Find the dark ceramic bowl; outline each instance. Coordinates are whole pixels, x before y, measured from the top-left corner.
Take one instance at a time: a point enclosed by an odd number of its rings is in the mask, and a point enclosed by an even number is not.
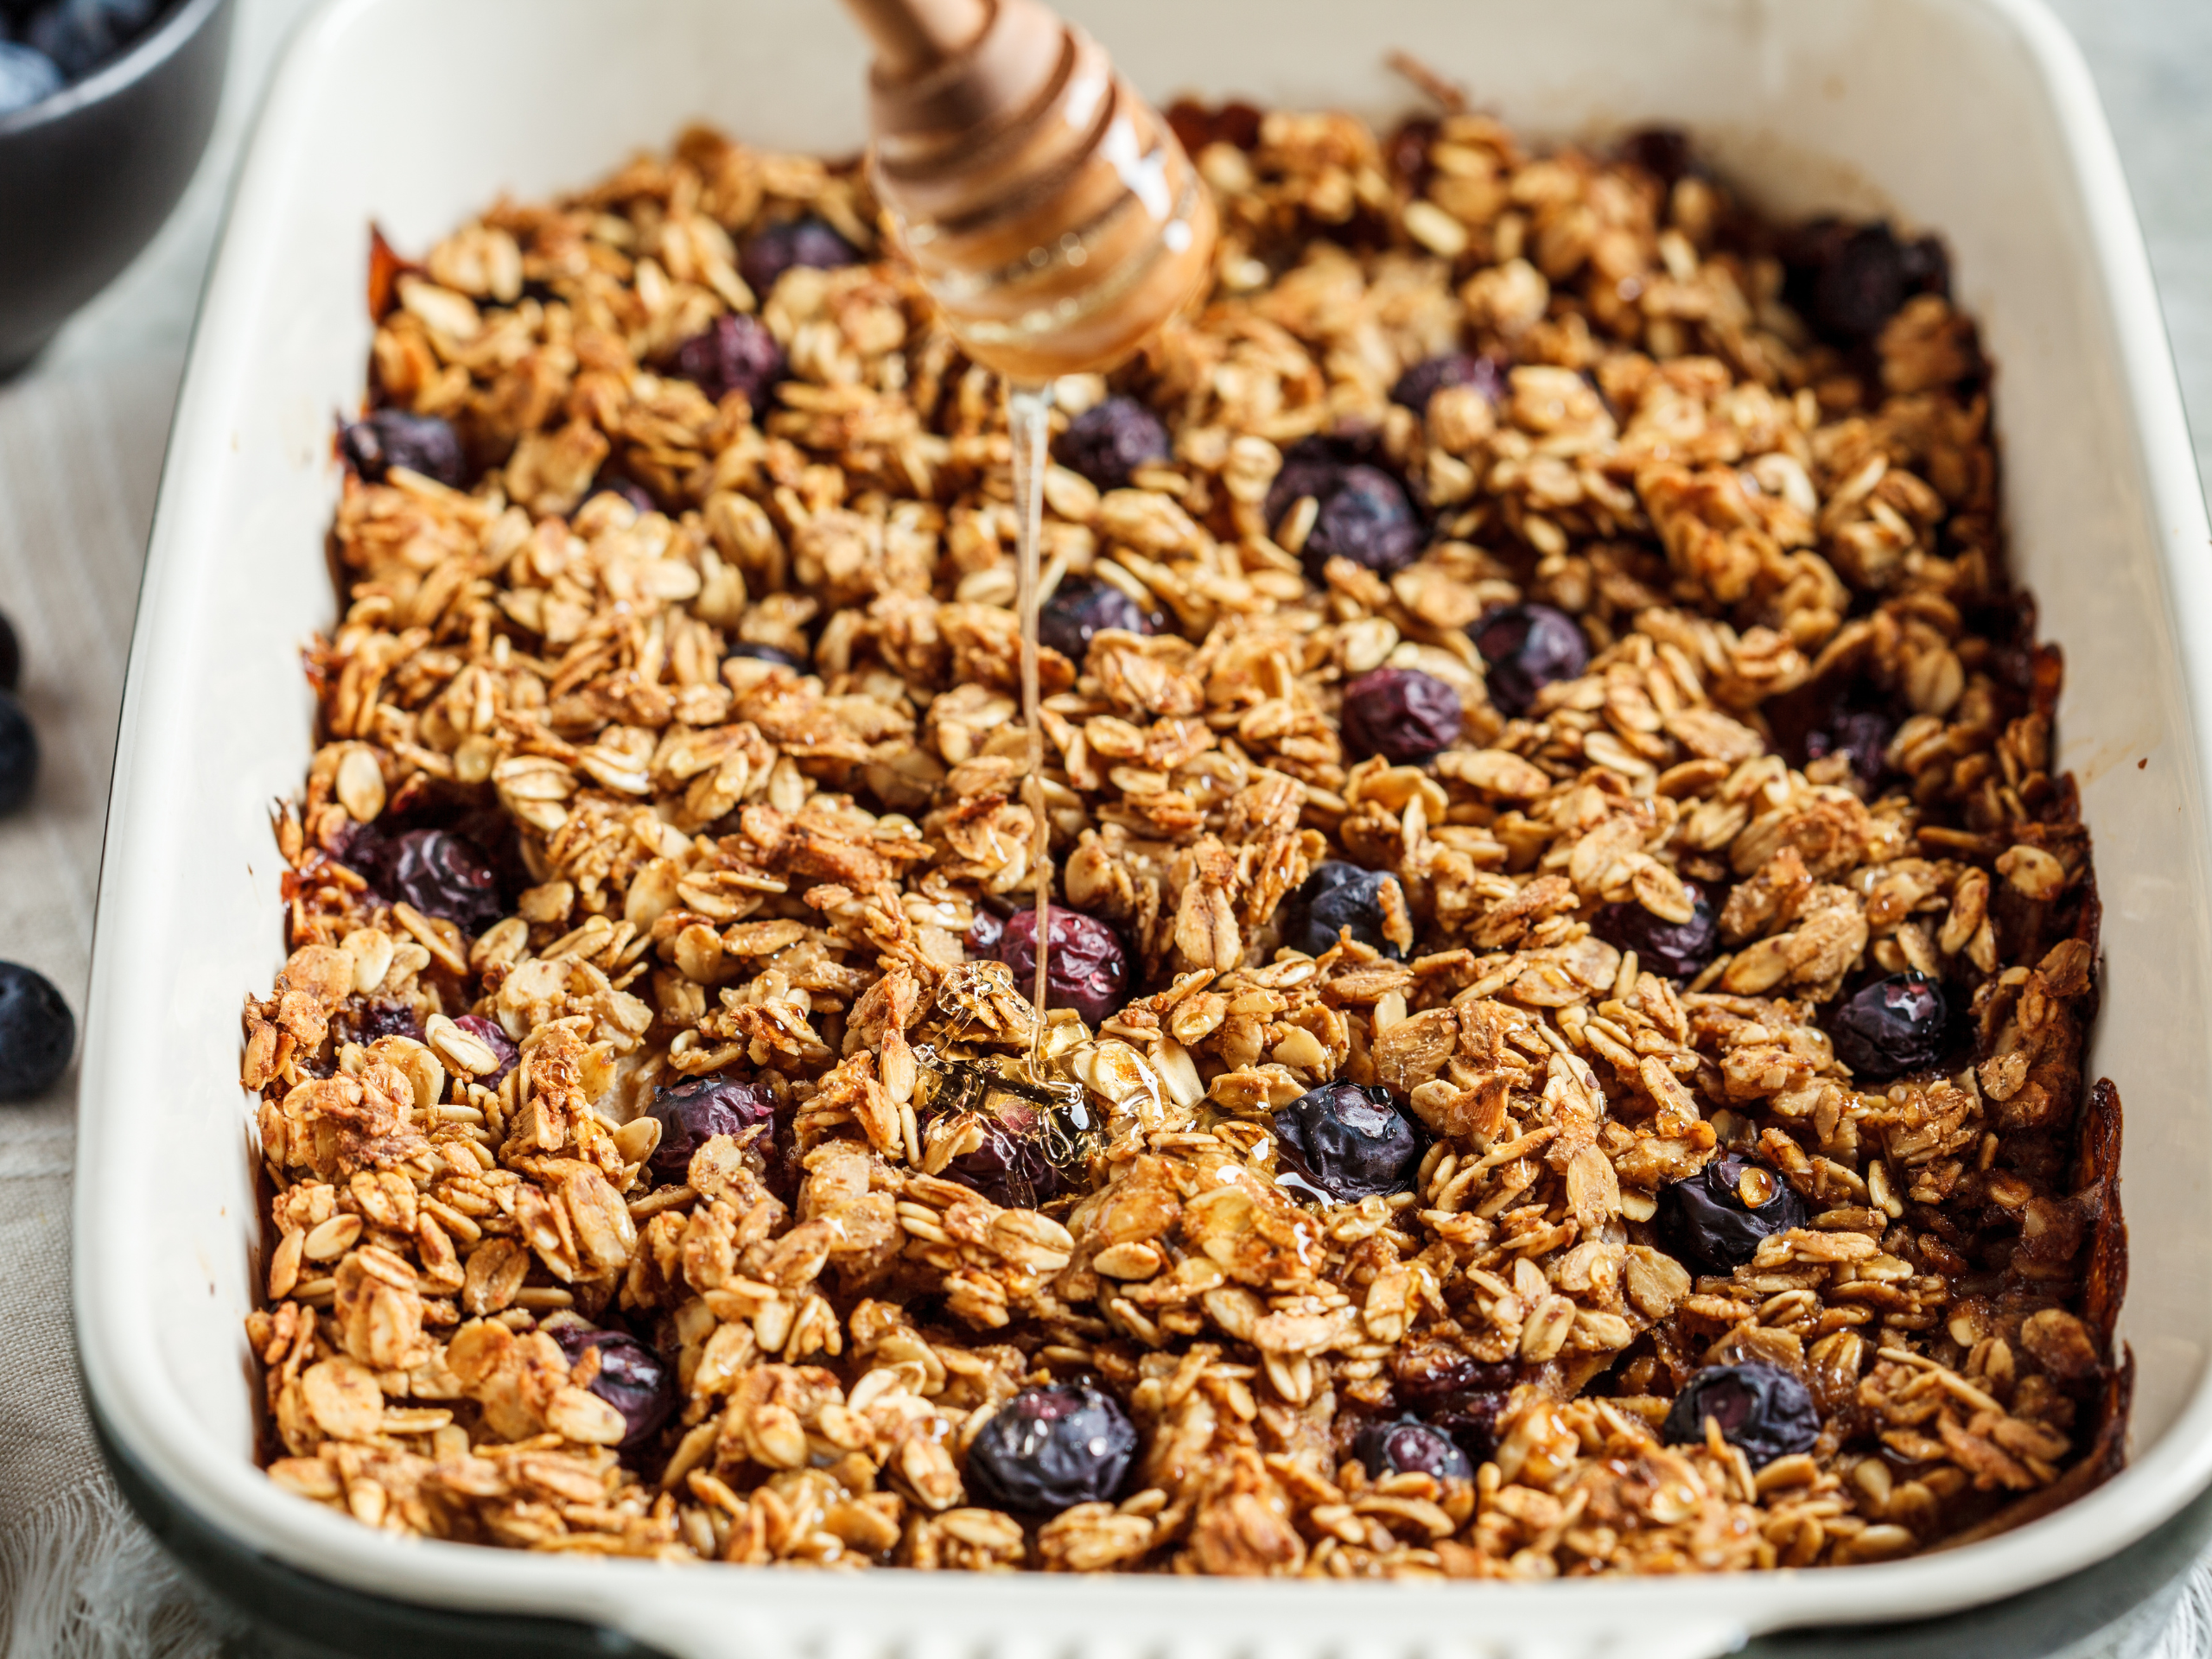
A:
[[[0,379],[24,365],[75,310],[111,281],[146,245],[169,215],[198,164],[211,131],[224,79],[232,29],[232,0],[181,0],[144,35],[111,61],[50,99],[0,119]]]

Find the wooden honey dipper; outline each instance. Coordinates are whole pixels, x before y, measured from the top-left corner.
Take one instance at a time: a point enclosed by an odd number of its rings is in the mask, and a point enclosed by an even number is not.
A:
[[[1033,0],[846,0],[878,52],[870,79],[875,189],[893,218],[896,238],[969,354],[1014,382],[1036,384],[1068,373],[1103,369],[1125,358],[1199,289],[1210,270],[1217,221],[1210,196],[1168,125],[1118,73],[1096,42]]]

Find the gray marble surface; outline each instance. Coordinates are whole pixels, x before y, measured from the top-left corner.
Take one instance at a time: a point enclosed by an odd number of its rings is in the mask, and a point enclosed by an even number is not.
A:
[[[314,0],[241,0],[232,85],[207,162],[176,215],[137,263],[73,321],[29,375],[0,388],[0,607],[35,622],[45,592],[84,589],[49,616],[79,619],[29,638],[34,671],[26,695],[52,753],[71,757],[42,792],[41,810],[0,827],[0,952],[41,966],[81,1007],[106,772],[137,561],[142,556],[167,422],[232,168],[282,41]],[[2212,476],[2212,0],[2048,0],[2080,41],[2106,104],[2142,222],[2192,423],[2201,473]],[[79,1559],[74,1588],[37,1612],[22,1576],[39,1552],[27,1525],[61,1492],[121,1525],[74,1403],[62,1410],[37,1377],[0,1377],[0,1654],[200,1654],[207,1641],[135,1535],[110,1528],[111,1557],[104,1576]],[[14,1273],[0,1276],[0,1319],[51,1329],[53,1346],[66,1346],[66,1227],[73,1077],[49,1099],[8,1116],[0,1163],[11,1219],[0,1236]],[[2200,1568],[2183,1615],[2158,1635],[2138,1630],[2123,1651],[2173,1659],[2212,1653],[2212,1564]]]
[[[2205,0],[2047,0],[2075,35],[2092,69],[2114,132],[2150,252],[2191,424],[2201,476],[2212,477],[2212,3]]]

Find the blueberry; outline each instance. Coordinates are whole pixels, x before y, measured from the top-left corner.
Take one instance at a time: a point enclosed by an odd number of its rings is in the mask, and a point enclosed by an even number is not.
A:
[[[1088,1385],[1070,1384],[1027,1388],[1001,1406],[985,1423],[969,1449],[964,1475],[968,1497],[978,1504],[1022,1515],[1049,1517],[1079,1503],[1110,1501],[1121,1493],[1139,1448],[1137,1431],[1116,1400]]]
[[[1055,905],[1050,907],[1047,959],[1047,1007],[1073,1009],[1093,1028],[1123,1005],[1131,987],[1127,948],[1118,932],[1108,924],[1086,914]],[[1027,906],[1008,917],[997,935],[994,953],[1012,970],[1016,988],[1026,997],[1032,994],[1036,967],[1034,909]]]
[[[1362,1429],[1353,1442],[1353,1450],[1371,1478],[1379,1479],[1390,1473],[1424,1472],[1440,1479],[1471,1479],[1475,1470],[1464,1450],[1447,1433],[1411,1418],[1397,1421],[1374,1423]]]
[[[26,966],[0,960],[0,1101],[22,1100],[41,1094],[59,1081],[70,1059],[75,1043],[75,1021],[60,992],[44,976]]]
[[[425,915],[451,922],[473,937],[500,918],[504,911],[496,872],[481,848],[466,836],[448,830],[428,829],[406,831],[388,841],[378,836],[375,881],[389,899],[407,903]]]
[[[1580,626],[1564,613],[1547,605],[1531,602],[1498,607],[1484,616],[1469,632],[1488,668],[1487,691],[1493,706],[1510,717],[1526,714],[1543,686],[1583,674],[1590,659],[1587,643]]]
[[[1854,696],[1836,706],[1820,724],[1807,732],[1802,741],[1803,758],[1808,761],[1836,754],[1847,755],[1854,773],[1870,793],[1877,790],[1889,772],[1886,753],[1896,731],[1896,721],[1886,710]]]
[[[13,626],[4,613],[0,613],[0,691],[15,691],[20,683],[22,660],[19,641]]]
[[[1872,340],[1912,292],[1948,290],[1948,257],[1940,242],[1932,237],[1901,243],[1885,220],[1859,226],[1823,219],[1804,226],[1785,239],[1782,251],[1789,273],[1784,294],[1817,332],[1836,343],[1848,346]]]
[[[1172,454],[1166,429],[1152,410],[1133,397],[1112,396],[1077,415],[1054,445],[1055,458],[1103,491],[1127,487],[1137,468],[1167,458]]]
[[[661,1181],[682,1182],[692,1156],[702,1142],[716,1135],[739,1135],[748,1129],[772,1123],[776,1103],[772,1092],[765,1085],[719,1076],[696,1077],[657,1090],[649,1114],[661,1124],[662,1135],[647,1167]]]
[[[953,1158],[943,1174],[1008,1208],[1033,1208],[1068,1191],[1087,1174],[1097,1141],[1096,1128],[1080,1086],[1046,1086],[1030,1079],[1026,1058],[998,1055],[978,1059],[948,1059],[925,1051],[915,1096],[916,1111],[934,1135],[940,1120],[962,1120],[946,1126],[964,1137],[972,1129],[981,1139]]]
[[[740,641],[728,645],[724,657],[764,661],[785,666],[801,673],[806,672],[810,665],[806,658],[798,653],[776,646],[748,641]]]
[[[1156,632],[1154,619],[1145,607],[1112,583],[1083,575],[1065,577],[1039,608],[1039,629],[1040,643],[1060,652],[1079,668],[1084,664],[1091,638],[1101,630],[1116,629],[1147,635]]]
[[[1395,1395],[1428,1424],[1450,1437],[1471,1463],[1479,1464],[1494,1457],[1497,1448],[1497,1420],[1519,1376],[1513,1364],[1480,1363],[1465,1355],[1432,1344],[1416,1344],[1402,1347],[1393,1360]]]
[[[1394,764],[1422,764],[1459,739],[1463,709],[1458,694],[1445,681],[1421,671],[1388,667],[1374,670],[1350,682],[1344,689],[1340,721],[1341,734],[1347,749],[1357,758],[1379,756]]]
[[[1340,932],[1348,928],[1353,939],[1395,960],[1403,953],[1383,936],[1382,884],[1394,879],[1385,873],[1368,870],[1347,861],[1331,860],[1317,867],[1302,887],[1286,905],[1282,944],[1315,957],[1338,944]]]
[[[499,1062],[496,1070],[491,1074],[476,1077],[474,1081],[485,1087],[495,1090],[518,1063],[519,1049],[495,1021],[470,1014],[455,1018],[454,1025],[476,1037],[493,1051]]]
[[[31,798],[39,767],[40,750],[35,732],[25,711],[12,693],[0,690],[0,817],[22,807]]]
[[[33,16],[22,33],[28,44],[53,60],[61,75],[70,80],[79,79],[119,51],[148,23],[156,9],[156,0],[60,0]]]
[[[1733,1365],[1708,1367],[1700,1371],[1676,1397],[1664,1423],[1664,1436],[1670,1444],[1700,1444],[1705,1440],[1704,1421],[1709,1417],[1718,1421],[1724,1439],[1744,1451],[1755,1469],[1783,1456],[1809,1451],[1820,1436],[1820,1414],[1806,1386],[1792,1373],[1769,1363],[1753,1362]]]
[[[1669,187],[1693,171],[1693,153],[1688,137],[1681,129],[1661,125],[1641,129],[1629,135],[1621,144],[1621,159],[1643,168]]]
[[[1685,883],[1692,899],[1693,914],[1686,923],[1669,922],[1633,900],[1601,906],[1592,921],[1592,932],[1620,950],[1635,950],[1640,968],[1677,980],[1692,979],[1713,960],[1719,946],[1718,914],[1703,888],[1694,883]]]
[[[1836,1055],[1860,1081],[1880,1082],[1936,1065],[1944,1048],[1948,1010],[1941,985],[1916,971],[1906,971],[1872,983],[1846,1000],[1830,1018],[1828,1027]]]
[[[832,270],[861,262],[861,252],[823,219],[812,215],[774,223],[754,233],[746,244],[740,258],[741,273],[755,295],[765,301],[781,275],[796,266]]]
[[[343,429],[340,450],[362,478],[372,482],[384,481],[391,467],[402,467],[452,487],[461,488],[467,475],[466,460],[459,437],[452,424],[441,417],[384,408]]]
[[[677,346],[671,362],[673,373],[698,385],[708,397],[717,402],[733,390],[743,392],[757,419],[766,411],[769,390],[786,374],[786,359],[772,334],[757,317],[744,314],[725,314],[701,333]]]
[[[613,494],[626,501],[641,515],[658,511],[658,505],[650,493],[633,480],[616,475],[603,474],[594,480],[587,493],[586,500],[602,494]]]
[[[1726,1274],[1751,1261],[1763,1240],[1772,1235],[1808,1224],[1810,1209],[1801,1195],[1765,1165],[1728,1153],[1713,1160],[1699,1173],[1662,1187],[1658,1196],[1657,1227],[1662,1244],[1686,1265],[1703,1274]]]
[[[1344,1202],[1410,1191],[1425,1149],[1421,1135],[1382,1089],[1337,1082],[1316,1088],[1274,1113],[1273,1122],[1283,1160],[1328,1196]]]
[[[66,83],[61,71],[49,57],[34,48],[0,39],[0,118],[39,103],[61,91]]]
[[[983,1135],[981,1145],[952,1159],[944,1171],[947,1177],[1008,1208],[1030,1208],[1059,1196],[1068,1186],[1067,1178],[1047,1148],[1044,1129],[1050,1103],[1024,1097],[1021,1092],[1001,1083],[987,1092],[984,1109],[976,1114]]]
[[[1379,575],[1389,575],[1411,563],[1421,550],[1424,533],[1401,484],[1381,468],[1363,463],[1344,463],[1320,452],[1301,455],[1294,451],[1272,485],[1264,509],[1268,523],[1277,531],[1297,501],[1309,495],[1317,499],[1319,512],[1300,553],[1308,577],[1319,582],[1330,558],[1341,556]]]
[[[333,1027],[341,1040],[358,1043],[365,1046],[388,1036],[402,1036],[418,1042],[425,1041],[424,1027],[412,1007],[406,1004],[382,1000],[354,1003],[341,1010],[334,1017]]]
[[[1407,369],[1394,385],[1389,394],[1392,401],[1424,416],[1433,394],[1447,387],[1472,386],[1494,404],[1503,400],[1507,388],[1503,367],[1491,357],[1461,353],[1449,353],[1427,359]]]
[[[650,1442],[673,1414],[677,1402],[675,1379],[662,1358],[627,1333],[592,1329],[582,1325],[563,1323],[550,1332],[573,1367],[587,1351],[596,1351],[600,1361],[588,1389],[621,1414],[627,1429],[617,1449],[629,1452]]]

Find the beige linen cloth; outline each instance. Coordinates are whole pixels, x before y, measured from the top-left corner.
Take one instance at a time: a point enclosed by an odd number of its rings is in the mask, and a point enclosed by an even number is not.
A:
[[[137,264],[77,319],[30,373],[0,389],[0,604],[21,630],[28,662],[23,698],[41,734],[45,762],[33,808],[0,823],[0,955],[38,967],[81,1011],[120,690],[156,486],[190,322],[240,137],[281,39],[307,7],[306,0],[242,0],[230,99],[204,169],[171,223]],[[0,1109],[0,1659],[200,1656],[214,1652],[214,1640],[155,1544],[128,1515],[102,1468],[77,1389],[69,1304],[67,1256],[76,1079],[74,1071],[43,1101]],[[2212,10],[2187,0],[2063,0],[2105,84],[2148,225],[2199,426],[2201,458],[2212,445],[2212,202],[2190,161],[2212,149]],[[2178,1617],[2157,1646],[2161,1659],[2212,1653],[2212,1577],[2201,1568]]]

